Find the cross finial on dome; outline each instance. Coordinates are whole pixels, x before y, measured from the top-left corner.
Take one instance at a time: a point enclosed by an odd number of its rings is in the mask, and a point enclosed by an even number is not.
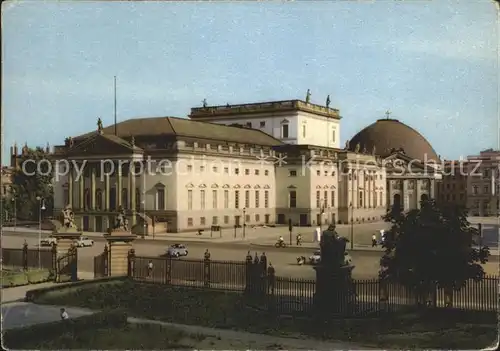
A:
[[[388,109],[385,113],[386,117],[386,119],[390,119],[390,116],[392,112],[389,110]]]

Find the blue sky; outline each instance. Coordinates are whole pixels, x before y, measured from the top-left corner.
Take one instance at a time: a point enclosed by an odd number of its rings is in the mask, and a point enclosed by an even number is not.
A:
[[[416,1],[261,2],[160,3],[154,2],[65,2],[19,1],[2,3],[2,88],[2,104],[4,120],[4,158],[11,143],[35,145],[62,144],[65,137],[95,129],[97,117],[101,116],[105,125],[113,123],[113,75],[118,76],[118,120],[149,116],[187,116],[191,107],[199,106],[205,97],[210,105],[304,98],[307,88],[312,90],[311,102],[324,104],[327,94],[331,95],[331,106],[339,108],[343,117],[341,130],[342,144],[356,132],[391,110],[392,116],[420,131],[444,158],[456,158],[498,145],[498,35],[497,12],[493,1]]]

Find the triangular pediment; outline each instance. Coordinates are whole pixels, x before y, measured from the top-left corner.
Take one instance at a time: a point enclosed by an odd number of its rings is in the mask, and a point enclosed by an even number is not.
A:
[[[241,186],[237,184],[238,185],[234,185],[234,188],[237,189],[241,188]]]
[[[103,155],[130,155],[134,153],[142,153],[143,150],[131,144],[127,141],[114,135],[99,134],[97,133],[90,136],[79,143],[71,147],[68,151],[68,156],[81,156],[90,155],[94,156]]]
[[[245,189],[250,189],[251,187],[251,186],[247,184],[247,185],[244,186]]]
[[[259,185],[255,185],[254,188],[255,189],[260,189],[260,186]]]
[[[321,189],[322,188],[319,184],[318,186],[317,184],[316,189]]]
[[[164,188],[166,187],[165,184],[160,181],[161,182],[157,182],[154,187],[159,188]]]
[[[296,186],[292,185],[290,185],[289,187],[288,185],[288,189],[296,189]]]
[[[332,186],[331,184],[330,189],[336,189],[336,188],[333,184]]]
[[[224,184],[222,187],[223,189],[227,189],[231,187],[227,184]]]
[[[327,185],[326,185],[322,188],[327,189],[330,187]]]
[[[270,189],[270,186],[266,184],[265,186],[264,184],[264,189]]]
[[[202,184],[199,185],[200,188],[206,188],[206,185],[202,183]]]
[[[219,186],[218,185],[214,183],[214,185],[213,183],[211,187],[214,188],[218,188]]]
[[[194,184],[192,183],[188,183],[186,186],[186,188],[194,188]]]
[[[382,164],[386,169],[386,172],[390,174],[396,172],[401,175],[412,173],[419,173],[424,172],[425,168],[432,172],[432,167],[426,166],[418,160],[415,160],[404,154],[400,152],[396,152],[383,159]]]

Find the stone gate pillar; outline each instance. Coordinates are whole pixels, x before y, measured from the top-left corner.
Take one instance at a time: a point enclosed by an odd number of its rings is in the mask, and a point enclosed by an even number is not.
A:
[[[122,230],[112,230],[109,234],[105,234],[104,236],[108,243],[109,249],[109,276],[126,276],[128,273],[128,253],[133,247],[132,243],[136,239],[136,235],[134,235],[129,232]]]

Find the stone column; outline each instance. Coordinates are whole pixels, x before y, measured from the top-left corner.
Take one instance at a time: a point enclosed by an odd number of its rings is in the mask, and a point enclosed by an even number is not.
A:
[[[92,210],[95,210],[96,208],[96,169],[94,164],[92,164],[91,167],[91,181],[90,179],[91,184],[90,188],[91,196],[91,202],[90,206]]]
[[[403,202],[404,210],[405,211],[409,210],[410,206],[409,201],[408,180],[403,180],[403,185],[402,198]]]
[[[108,170],[105,170],[104,179],[105,186],[104,193],[105,200],[104,211],[109,211],[110,207],[110,177],[107,171]]]
[[[68,183],[68,191],[69,195],[68,204],[66,204],[72,207],[73,207],[73,181],[74,183],[73,170],[72,163],[69,164]]]
[[[131,205],[130,209],[132,210],[131,227],[135,225],[136,223],[136,182],[135,169],[133,174],[132,172],[129,173],[130,187],[130,205]]]
[[[79,187],[79,209],[82,210],[84,209],[85,205],[85,178],[84,174],[85,174],[84,172],[78,180],[77,180]]]
[[[119,161],[118,163],[118,167],[116,181],[116,200],[117,208],[120,208],[122,205],[122,166]]]
[[[429,193],[428,195],[430,199],[435,199],[435,179],[431,179],[429,180],[430,184]]]
[[[420,201],[422,193],[422,192],[421,188],[423,183],[421,179],[417,179],[416,182],[416,187],[415,191],[416,197],[416,203],[417,209],[420,209]]]
[[[133,248],[132,244],[136,237],[136,236],[126,232],[111,232],[111,234],[105,234],[104,237],[108,241],[109,251],[109,276],[127,276],[128,272],[128,257],[129,251]]]

